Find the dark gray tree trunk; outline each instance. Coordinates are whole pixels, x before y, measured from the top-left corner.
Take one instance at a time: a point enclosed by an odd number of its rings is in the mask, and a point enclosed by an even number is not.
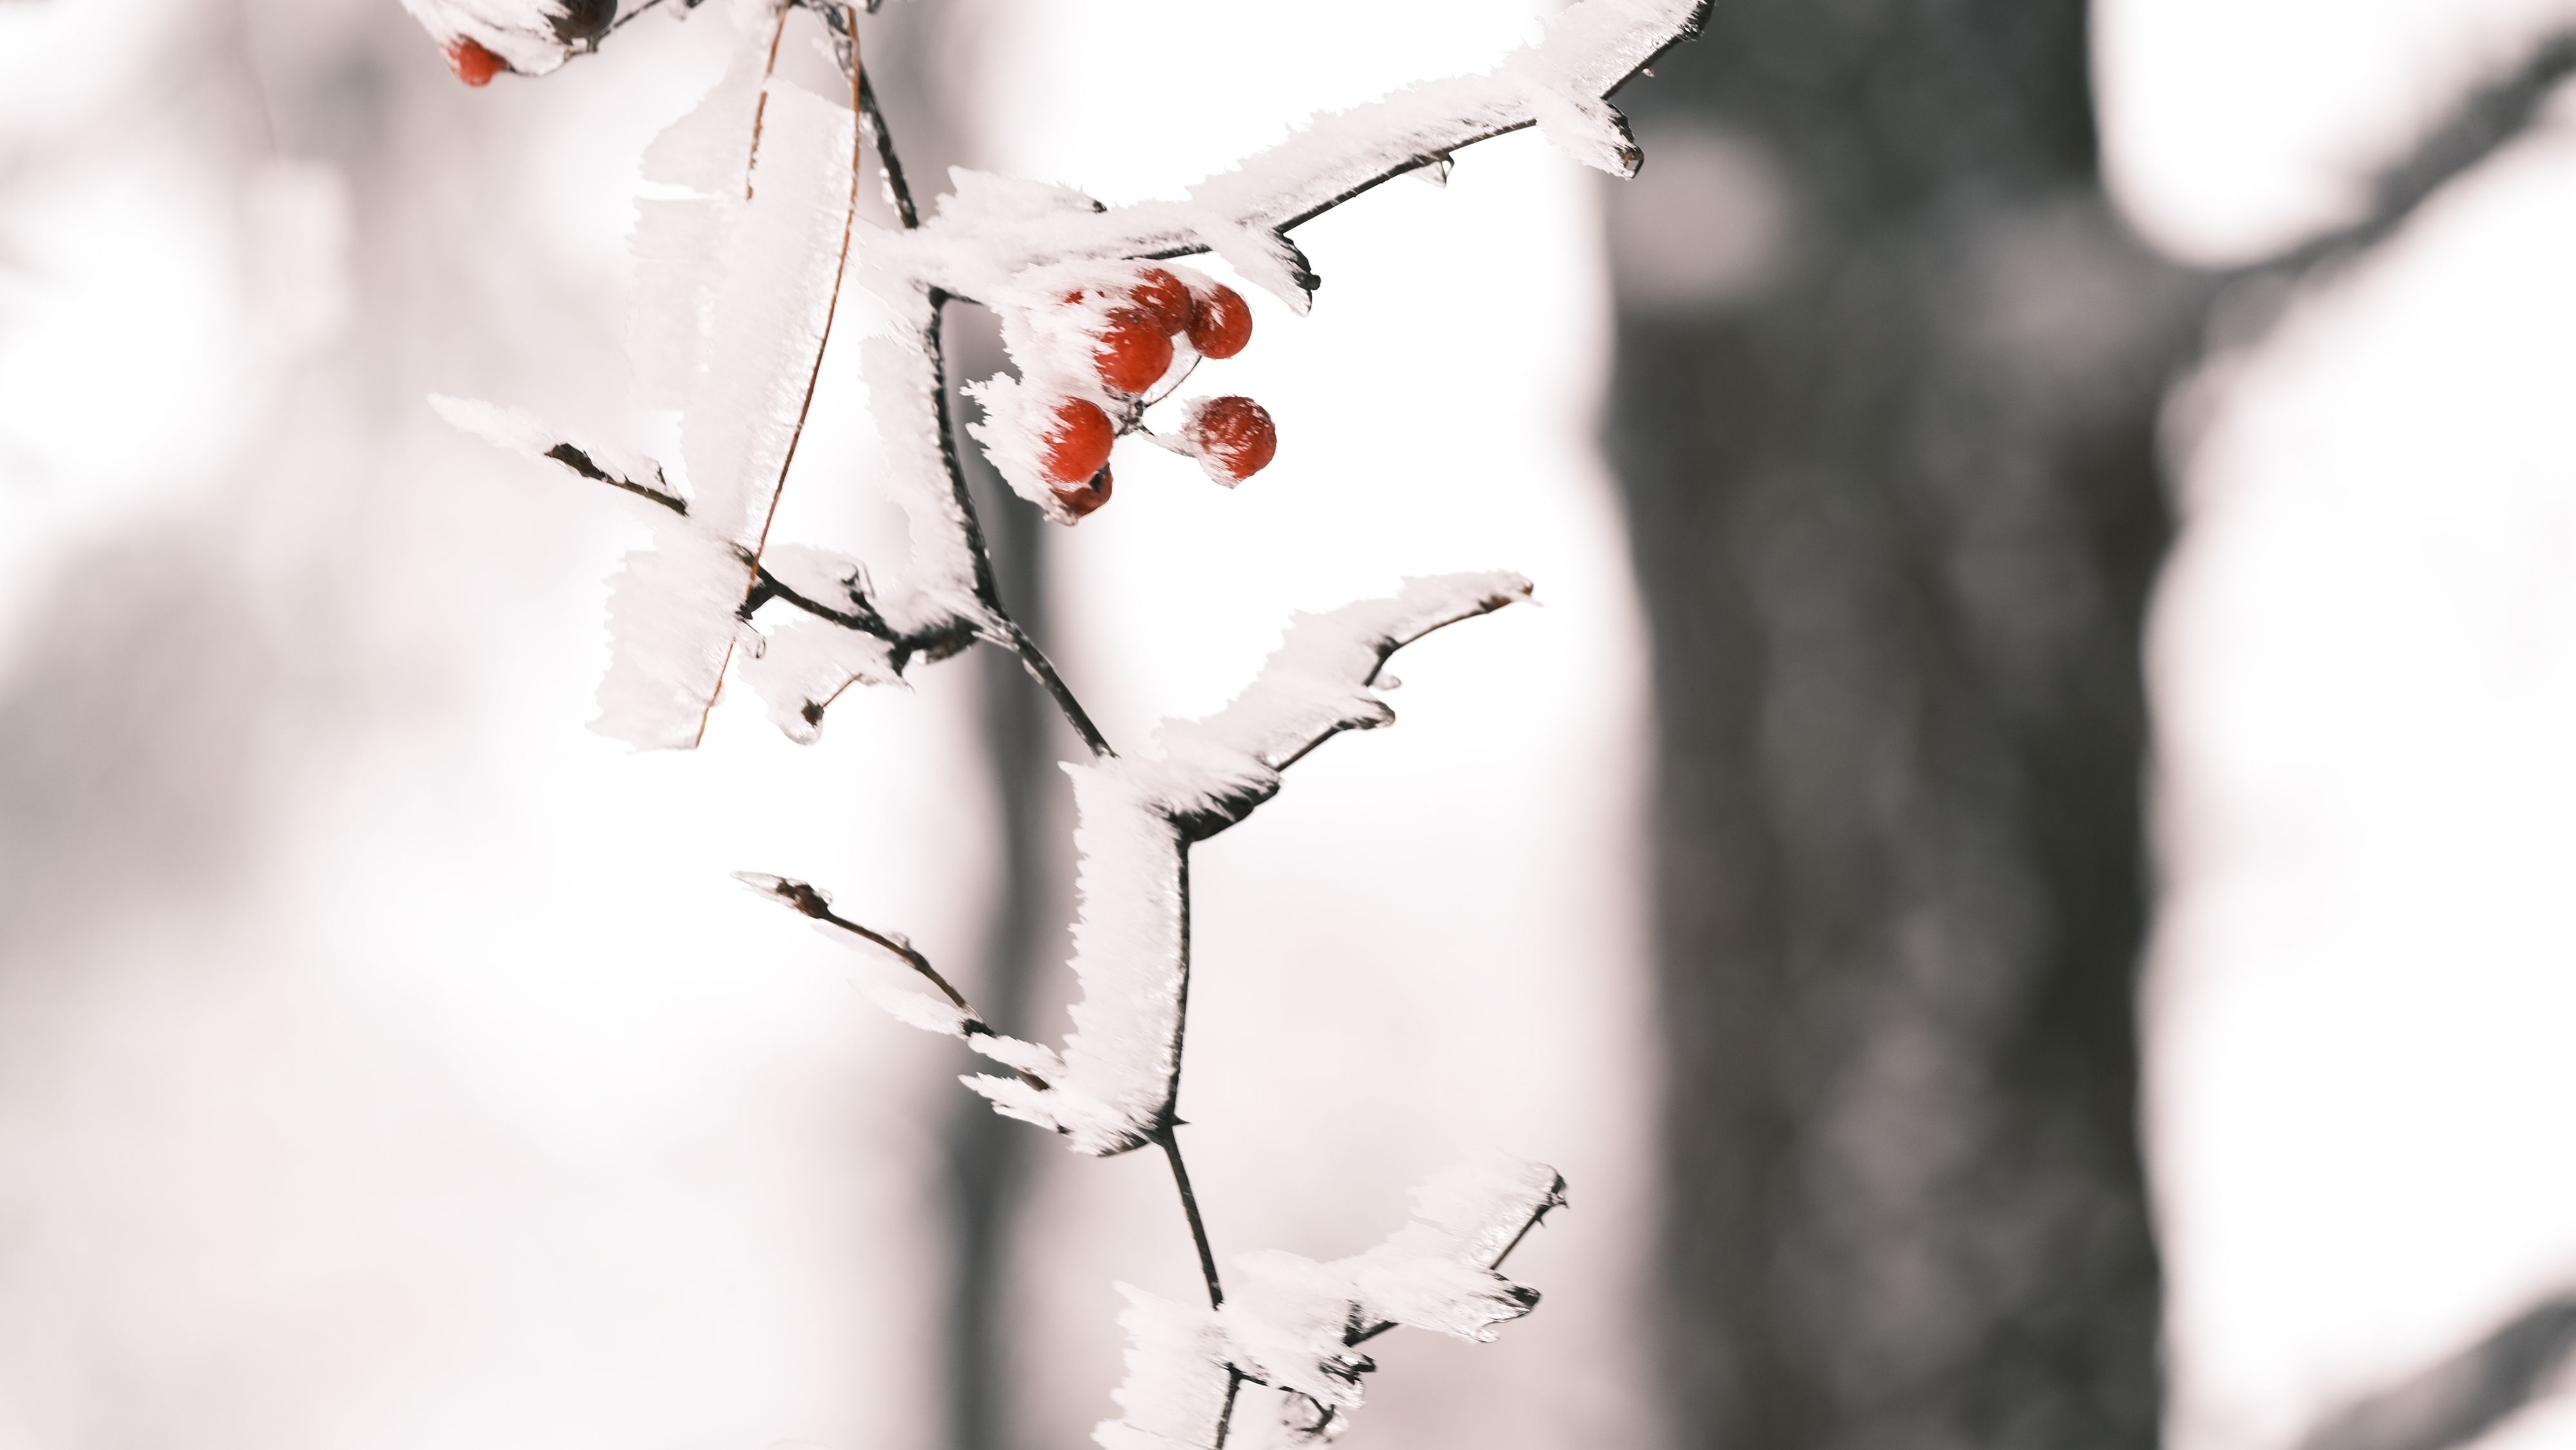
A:
[[[2156,447],[2159,405],[2209,289],[2144,252],[2113,220],[2098,180],[2081,0],[1728,0],[1705,34],[1625,95],[1649,157],[1635,196],[1614,200],[1614,257],[1673,248],[1672,227],[1763,199],[1708,170],[1657,176],[1658,141],[1751,157],[1786,218],[1769,267],[1692,299],[1624,274],[1607,442],[1624,487],[1652,632],[1660,781],[1654,829],[1667,1090],[1669,1371],[1682,1443],[1772,1450],[1812,1447],[2149,1447],[2157,1441],[2160,1274],[2139,1149],[2136,980],[2150,893],[2141,804],[2147,733],[2139,637],[2150,582],[2170,530]]]

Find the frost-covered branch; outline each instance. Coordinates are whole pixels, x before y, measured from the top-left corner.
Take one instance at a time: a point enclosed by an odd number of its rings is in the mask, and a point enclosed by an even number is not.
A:
[[[754,872],[738,879],[835,934],[893,958],[930,989],[862,984],[898,1021],[957,1039],[1012,1073],[965,1078],[999,1112],[1059,1132],[1076,1152],[1104,1157],[1154,1143],[1165,1153],[1206,1288],[1207,1309],[1185,1309],[1130,1290],[1125,1416],[1098,1429],[1107,1450],[1223,1446],[1245,1397],[1275,1401],[1270,1431],[1300,1444],[1331,1435],[1359,1403],[1366,1342],[1402,1324],[1483,1340],[1538,1299],[1496,1272],[1521,1237],[1564,1198],[1554,1170],[1504,1159],[1449,1172],[1417,1192],[1413,1222],[1367,1253],[1325,1264],[1278,1252],[1235,1257],[1230,1294],[1177,1137],[1191,971],[1189,848],[1240,821],[1279,789],[1283,772],[1336,733],[1389,725],[1387,658],[1429,632],[1530,597],[1529,581],[1503,572],[1412,580],[1391,596],[1295,619],[1253,683],[1212,717],[1164,723],[1142,751],[1117,753],[1036,641],[1005,607],[960,450],[964,431],[1021,499],[1068,526],[1110,502],[1114,445],[1130,435],[1195,459],[1213,484],[1235,488],[1273,460],[1279,435],[1269,411],[1245,396],[1180,397],[1202,368],[1248,346],[1254,317],[1239,293],[1172,260],[1208,252],[1303,313],[1319,280],[1287,232],[1378,184],[1488,138],[1532,126],[1579,160],[1624,177],[1641,159],[1610,95],[1702,20],[1705,0],[1576,0],[1490,72],[1417,85],[1371,105],[1313,118],[1279,144],[1170,198],[1110,208],[1067,188],[961,170],[925,219],[861,56],[858,7],[840,0],[727,0],[732,56],[721,80],[648,148],[633,240],[638,284],[630,334],[639,409],[676,416],[676,456],[574,440],[520,411],[444,397],[433,404],[457,427],[638,501],[653,543],[630,554],[611,591],[612,654],[596,729],[645,747],[694,747],[729,674],[757,693],[792,739],[815,740],[828,707],[853,684],[901,684],[909,667],[985,643],[1010,651],[1052,700],[1091,758],[1068,766],[1078,817],[1073,1027],[1060,1050],[1001,1034],[906,937],[849,919],[807,882]],[[866,318],[844,349],[874,428],[874,486],[906,519],[906,557],[879,565],[771,535],[820,387],[834,325]],[[407,0],[476,85],[505,69],[541,74],[617,27],[612,0]],[[1015,372],[964,384],[981,416],[958,428],[942,331],[949,302],[973,301],[994,312]],[[842,106],[771,76],[792,9],[818,15],[849,91]],[[858,173],[872,150],[896,227],[859,217]]]
[[[916,993],[871,988],[869,996],[894,1017],[909,1024],[976,1043],[980,1038],[999,1041],[982,1014],[901,934],[878,931],[832,911],[830,895],[800,880],[755,872],[735,872],[735,879],[756,893],[780,903],[799,914],[890,953],[939,991],[946,1002],[935,1002]],[[1045,1080],[1023,1069],[1022,1078],[1035,1089],[1045,1089]],[[1010,1059],[1007,1047],[995,1057],[1007,1063]]]
[[[1079,907],[1071,968],[1084,994],[1071,1010],[1074,1026],[1046,1091],[990,1076],[968,1079],[999,1111],[1064,1134],[1074,1151],[1103,1156],[1142,1147],[1172,1123],[1179,1084],[1190,970],[1188,847],[1225,829],[1279,790],[1282,770],[1336,733],[1391,724],[1395,715],[1372,688],[1393,651],[1447,624],[1490,612],[1530,594],[1527,580],[1499,572],[1413,580],[1395,595],[1296,619],[1258,676],[1228,707],[1203,721],[1166,722],[1150,748],[1132,756],[1067,766],[1076,799]]]

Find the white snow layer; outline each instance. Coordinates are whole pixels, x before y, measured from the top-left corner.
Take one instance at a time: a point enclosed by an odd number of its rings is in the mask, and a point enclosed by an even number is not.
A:
[[[1262,1401],[1279,1410],[1225,1438],[1235,1444],[1310,1443],[1338,1432],[1361,1402],[1360,1377],[1375,1366],[1360,1346],[1387,1328],[1403,1324],[1482,1342],[1494,1338],[1493,1326],[1530,1312],[1539,1296],[1494,1272],[1499,1259],[1541,1216],[1564,1203],[1562,1176],[1545,1166],[1497,1156],[1448,1170],[1416,1190],[1413,1220],[1374,1248],[1349,1258],[1323,1263],[1272,1250],[1237,1257],[1224,1308],[1211,1310],[1176,1304],[1121,1284],[1130,1306],[1119,1318],[1130,1337],[1124,1382],[1112,1395],[1123,1415],[1096,1428],[1094,1440],[1108,1450],[1215,1450],[1240,1381],[1283,1392],[1285,1397],[1243,1395],[1246,1414]]]
[[[1216,834],[1277,792],[1281,771],[1336,732],[1392,724],[1394,713],[1371,689],[1392,652],[1434,630],[1529,597],[1529,580],[1499,571],[1408,580],[1395,595],[1296,618],[1254,681],[1227,707],[1205,720],[1165,723],[1147,754],[1068,766],[1076,799],[1079,908],[1071,967],[1083,990],[1063,1054],[1064,1070],[1041,1087],[1024,1080],[979,1075],[966,1080],[1004,1113],[1065,1134],[1076,1152],[1106,1156],[1141,1146],[1169,1123],[1178,1084],[1188,976],[1186,850],[1189,843]]]

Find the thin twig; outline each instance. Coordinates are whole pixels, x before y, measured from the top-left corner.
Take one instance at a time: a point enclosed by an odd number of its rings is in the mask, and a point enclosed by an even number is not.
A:
[[[940,451],[975,572],[975,597],[990,617],[987,627],[979,630],[980,639],[1013,650],[1031,676],[1044,686],[1061,714],[1096,757],[1115,757],[1114,751],[1037,643],[1011,616],[1001,600],[991,555],[966,477],[949,402],[944,341],[944,310],[952,295],[934,288],[928,295],[930,314],[923,335],[923,350],[931,366],[934,421]]]
[[[899,647],[917,646],[918,641],[901,636],[872,606],[854,596],[852,609],[841,610],[808,597],[780,580],[763,566],[756,566],[758,571],[753,589],[746,599],[741,611],[746,618],[770,599],[780,600],[804,612],[855,632],[862,633]]]
[[[876,930],[832,911],[828,896],[807,882],[759,873],[736,872],[735,879],[807,917],[845,931],[896,956],[943,994],[963,1018],[959,1031],[966,1036],[996,1036],[985,1017],[905,937]],[[1042,1077],[1025,1069],[1016,1069],[1021,1079],[1042,1092],[1050,1086]]]
[[[1203,354],[1194,353],[1188,367],[1163,390],[1137,405],[1138,413],[1169,398],[1185,384],[1205,359]]]
[[[1229,1435],[1231,1419],[1244,1378],[1240,1371],[1229,1365],[1227,1386],[1219,1420],[1214,1438],[1215,1450],[1224,1450]]]
[[[1177,1139],[1176,1126],[1167,1124],[1153,1140],[1162,1147],[1169,1163],[1181,1203],[1197,1253],[1211,1309],[1223,1308],[1224,1295],[1210,1242]]]
[[[1096,758],[1113,758],[1117,755],[1038,644],[1017,622],[1005,614],[999,619],[1007,636],[998,642],[1014,651],[1026,671],[1047,690],[1065,719]]]
[[[547,450],[542,456],[558,463],[581,477],[598,481],[652,502],[683,517],[688,515],[688,503],[669,487],[668,480],[656,466],[655,476],[658,487],[612,473],[601,467],[584,449],[565,441]]]

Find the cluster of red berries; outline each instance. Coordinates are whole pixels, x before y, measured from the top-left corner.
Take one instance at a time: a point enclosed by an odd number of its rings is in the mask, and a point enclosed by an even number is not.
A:
[[[1071,321],[1087,345],[1082,378],[1070,379],[1033,413],[1035,460],[1049,491],[1066,516],[1079,520],[1108,501],[1113,486],[1108,460],[1117,437],[1138,430],[1148,394],[1171,373],[1185,346],[1196,358],[1225,359],[1244,351],[1252,333],[1252,315],[1242,296],[1231,287],[1165,267],[1148,264],[1105,286],[1090,286],[1057,294],[1056,322]],[[1191,403],[1177,435],[1154,440],[1198,459],[1213,479],[1230,487],[1268,465],[1275,453],[1278,439],[1270,413],[1248,397],[1228,396]]]

